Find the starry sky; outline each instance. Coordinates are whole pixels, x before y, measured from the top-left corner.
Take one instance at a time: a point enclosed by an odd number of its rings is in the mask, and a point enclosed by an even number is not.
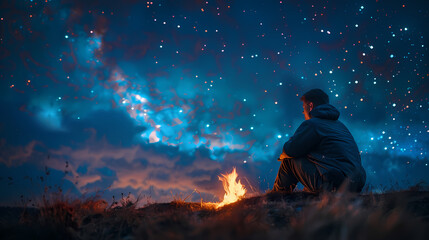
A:
[[[280,164],[277,160],[283,145],[304,120],[300,95],[313,88],[320,88],[329,95],[330,101],[341,113],[340,120],[347,126],[357,142],[367,174],[367,188],[373,191],[407,188],[421,182],[428,182],[429,111],[428,84],[429,4],[425,1],[374,0],[370,1],[260,1],[188,0],[122,1],[26,0],[22,1],[2,1],[0,13],[0,107],[0,188],[3,192],[0,204],[18,204],[41,195],[45,191],[62,191],[69,196],[99,194],[108,199],[130,193],[134,199],[139,195],[147,202],[162,202],[185,197],[192,193],[190,200],[218,201],[223,195],[223,187],[217,176],[236,167],[240,178],[250,194],[262,193],[272,186]]]

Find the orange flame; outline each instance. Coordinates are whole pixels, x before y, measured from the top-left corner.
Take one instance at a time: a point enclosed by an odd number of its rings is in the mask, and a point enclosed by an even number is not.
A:
[[[216,203],[216,208],[219,208],[225,205],[235,202],[244,197],[246,190],[242,184],[241,184],[240,180],[236,181],[238,176],[235,166],[230,174],[223,175],[225,174],[220,174],[223,176],[219,176],[219,180],[222,181],[225,192],[224,198],[222,202],[218,203]]]

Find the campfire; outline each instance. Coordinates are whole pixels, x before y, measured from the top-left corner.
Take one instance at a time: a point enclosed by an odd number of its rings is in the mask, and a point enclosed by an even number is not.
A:
[[[233,203],[244,197],[246,190],[239,180],[237,182],[238,173],[237,175],[236,168],[235,169],[234,167],[232,172],[228,174],[221,174],[221,176],[219,176],[219,180],[222,181],[223,186],[225,191],[224,197],[222,202],[218,203],[214,203],[217,209],[223,206],[228,204]]]

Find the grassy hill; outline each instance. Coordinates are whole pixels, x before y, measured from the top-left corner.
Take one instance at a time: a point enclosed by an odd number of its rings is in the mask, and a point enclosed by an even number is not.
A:
[[[245,199],[218,209],[203,203],[190,203],[179,200],[168,203],[151,204],[141,208],[135,208],[136,204],[126,200],[118,207],[108,207],[106,201],[99,199],[93,199],[66,201],[46,201],[41,208],[16,208],[4,207],[0,208],[0,235],[2,239],[167,239],[332,239],[426,239],[429,234],[429,191],[409,190],[379,194],[366,194],[356,195],[344,193],[314,195],[301,192],[290,194],[272,193]]]

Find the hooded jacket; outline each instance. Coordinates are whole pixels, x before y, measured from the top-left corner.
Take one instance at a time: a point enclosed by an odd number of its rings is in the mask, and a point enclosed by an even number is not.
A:
[[[338,120],[340,114],[338,110],[330,104],[324,104],[314,107],[310,113],[311,119],[304,121],[298,128],[294,134],[283,146],[283,150],[289,157],[306,157],[315,164],[321,175],[325,174],[331,170],[335,170],[339,171],[352,181],[365,183],[366,178],[366,174],[361,164],[361,156],[354,138],[344,124]]]

